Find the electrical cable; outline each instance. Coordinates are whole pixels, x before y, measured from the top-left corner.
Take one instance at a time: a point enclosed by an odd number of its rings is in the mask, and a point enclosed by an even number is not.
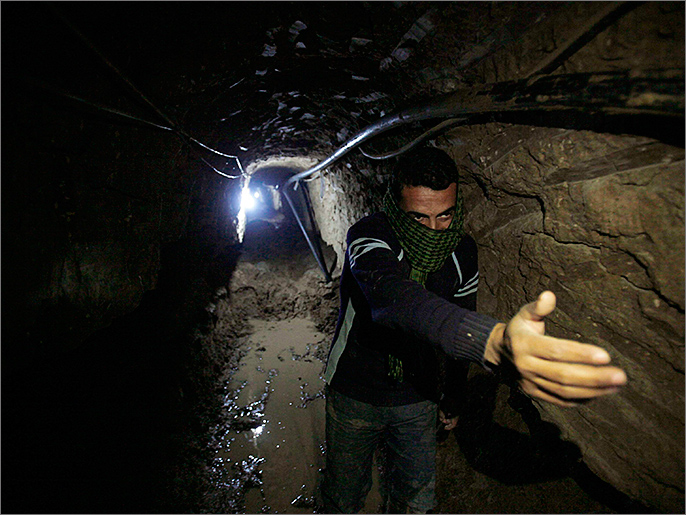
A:
[[[61,89],[31,77],[23,76],[17,78],[31,85],[59,95],[71,100],[78,102],[102,111],[129,119],[149,125],[162,130],[175,132],[176,128],[165,126],[119,110],[73,95]]]
[[[166,114],[159,109],[111,62],[86,37],[83,33],[53,6],[49,5],[50,8],[56,16],[72,30],[86,46],[92,50],[120,79],[164,120],[169,124],[174,132],[186,143],[190,142],[194,143],[211,152],[221,156],[234,159],[237,163],[243,177],[246,175],[238,156],[227,154],[219,151],[208,146],[191,136],[170,119]],[[213,170],[224,176],[231,177],[220,172],[214,167],[210,165]],[[207,164],[207,160],[202,160]],[[145,122],[151,124],[153,122]]]
[[[522,78],[535,80],[539,77],[553,72],[566,60],[591,39],[618,19],[644,2],[638,1],[636,2],[608,2],[606,6],[593,16],[584,24],[575,31],[574,35],[552,53],[542,60]],[[400,155],[448,126],[458,123],[465,119],[455,119],[442,122],[427,131],[408,144],[396,150],[377,155],[367,153],[360,145],[359,150],[365,157],[376,160],[383,160]]]
[[[594,37],[630,11],[642,5],[644,1],[622,1],[618,2],[603,2],[601,9],[582,24],[576,26],[574,34],[543,59],[522,78],[534,80],[539,76],[549,74],[556,70],[560,65],[585,45]]]
[[[371,154],[367,152],[360,146],[359,149],[362,154],[366,157],[375,160],[383,160],[395,157],[409,150],[435,134],[439,133],[446,128],[466,120],[466,118],[451,118],[440,123],[426,131],[409,143],[398,149],[393,151],[389,151],[382,154]]]
[[[488,113],[545,110],[587,110],[592,112],[625,113],[651,112],[663,116],[683,116],[683,69],[680,76],[675,77],[668,71],[658,71],[655,77],[649,73],[637,80],[630,72],[614,74],[580,74],[552,78],[545,74],[555,69],[601,30],[610,25],[634,7],[626,2],[613,2],[596,15],[554,54],[545,59],[528,74],[525,80],[493,84],[474,89],[473,94],[458,91],[431,100],[421,105],[386,116],[355,134],[331,155],[318,164],[291,177],[281,185],[288,199],[287,187],[292,185],[295,191],[300,181],[320,176],[324,169],[364,142],[388,130],[411,122],[439,118],[451,118],[430,129],[408,144],[397,150],[376,156],[366,153],[360,148],[362,154],[373,159],[385,159],[402,154],[430,136],[453,124],[451,120],[466,121],[465,116]],[[599,102],[591,102],[582,96],[574,98],[575,87],[589,87],[608,95]],[[658,106],[646,105],[642,95],[653,88],[660,89],[661,99]],[[553,98],[560,95],[559,86],[566,87],[566,96],[557,101],[548,101],[552,97],[542,94],[546,87],[554,91]],[[630,93],[626,99],[617,94],[617,86],[628,86]],[[665,95],[659,82],[661,78],[667,82]],[[535,92],[531,87],[534,82],[540,83]]]
[[[684,70],[680,68],[670,69],[637,71],[633,70],[551,75],[542,76],[532,84],[527,79],[488,84],[464,90],[459,90],[430,99],[424,103],[386,116],[362,129],[327,158],[318,164],[291,177],[283,186],[295,183],[322,170],[364,142],[384,132],[408,123],[439,118],[469,117],[488,114],[526,113],[547,112],[553,113],[576,112],[613,115],[638,114],[675,118],[684,116]]]
[[[318,239],[316,246],[303,224],[301,219],[291,198],[286,189],[284,189],[283,193],[300,229],[303,234],[310,249],[314,257],[325,277],[327,283],[331,282],[332,278],[326,266],[322,253],[321,248],[318,244]]]
[[[169,124],[173,126],[176,124],[171,120],[148,99],[117,67],[107,59],[107,57],[97,49],[84,34],[61,13],[53,6],[51,4],[49,7],[58,18],[77,35],[80,40],[104,62],[119,78],[123,80],[126,85],[130,88],[161,117]]]
[[[205,159],[202,157],[200,157],[201,162],[202,161],[214,171],[218,174],[230,179],[237,179],[242,177],[242,175],[234,175],[236,176],[229,175],[219,170],[210,163]],[[240,161],[236,161],[239,162],[240,164]]]

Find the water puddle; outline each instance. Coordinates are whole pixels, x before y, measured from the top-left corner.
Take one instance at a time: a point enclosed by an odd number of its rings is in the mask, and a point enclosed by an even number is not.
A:
[[[324,462],[324,431],[323,362],[315,357],[315,353],[326,337],[317,331],[308,319],[296,319],[280,321],[249,320],[254,332],[243,344],[244,355],[227,386],[225,406],[231,413],[230,422],[220,439],[217,461],[223,465],[224,486],[234,491],[232,507],[237,512],[256,513],[313,513],[315,491]]]

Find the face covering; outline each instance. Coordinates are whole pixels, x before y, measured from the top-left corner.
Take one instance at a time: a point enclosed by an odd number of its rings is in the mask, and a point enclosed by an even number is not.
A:
[[[421,284],[425,285],[428,274],[438,271],[448,257],[454,250],[464,234],[462,202],[458,192],[456,201],[455,212],[450,226],[444,230],[436,230],[424,226],[400,208],[392,194],[389,188],[384,197],[383,204],[384,211],[387,215],[393,230],[408,258],[411,267],[410,278]]]

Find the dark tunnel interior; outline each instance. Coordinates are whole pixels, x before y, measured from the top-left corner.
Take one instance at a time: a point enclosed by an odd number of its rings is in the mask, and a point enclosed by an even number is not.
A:
[[[525,285],[489,286],[483,306],[498,316],[511,305],[493,300],[499,294],[560,284],[575,271],[590,284],[601,274],[585,262],[600,263],[641,295],[651,291],[668,313],[660,315],[648,300],[627,301],[669,351],[626,350],[628,364],[658,361],[666,375],[637,380],[647,392],[666,384],[665,395],[683,385],[683,291],[676,301],[665,283],[683,284],[683,253],[674,270],[634,243],[673,246],[673,233],[610,234],[590,220],[593,244],[575,244],[581,218],[569,218],[573,232],[557,234],[553,219],[561,208],[537,189],[574,191],[575,184],[652,166],[683,167],[683,3],[674,2],[554,2],[2,2],[2,511],[6,513],[319,513],[316,484],[325,450],[319,415],[324,392],[321,374],[338,316],[338,288],[347,224],[379,207],[393,160],[374,160],[352,151],[327,170],[282,193],[288,179],[324,160],[358,132],[387,115],[455,91],[481,91],[497,107],[474,114],[463,127],[431,137],[481,174],[461,179],[466,200],[485,224],[497,215],[519,223],[521,213],[541,209],[549,225],[524,228],[509,246],[524,256],[529,235],[555,234],[539,246],[570,243],[593,255],[580,264],[561,260],[561,272],[539,273],[523,264],[511,265],[525,276]],[[456,430],[439,446],[438,513],[669,513],[683,505],[683,472],[660,471],[659,460],[646,450],[639,465],[619,453],[631,473],[618,469],[590,444],[572,441],[577,433],[542,411],[510,382],[471,367],[467,406]],[[520,44],[568,62],[559,73],[631,73],[617,98],[636,100],[631,80],[657,70],[660,80],[633,105],[606,108],[572,95],[573,108],[510,111],[511,105],[530,101],[523,95],[508,103],[483,84],[526,85],[533,62]],[[283,418],[309,435],[307,445],[287,444],[310,474],[305,484],[286,467],[295,456],[261,455],[256,442],[278,394],[269,385],[295,389],[300,410]],[[641,411],[643,396],[631,392],[623,406],[635,419],[669,427],[668,448],[683,446],[683,395],[655,415]],[[391,129],[361,147],[371,154],[396,150],[436,126],[430,117]],[[555,157],[555,173],[501,179],[488,171],[511,155],[542,166]],[[683,248],[683,181],[645,201],[664,202],[678,214],[660,224],[674,229]],[[241,400],[256,379],[241,379],[247,361],[264,358],[277,364],[265,374],[266,392],[251,403]],[[577,19],[576,46],[564,53],[535,31],[564,39],[560,25],[570,11]],[[593,320],[597,339],[625,350],[635,334]],[[473,225],[486,265],[499,241],[476,221]],[[562,151],[517,151],[517,145],[555,142],[567,136],[576,138]],[[644,24],[659,43],[652,47],[619,23]],[[627,246],[632,269],[621,269],[619,249],[602,247],[607,239]],[[254,443],[247,458],[228,454],[229,442]],[[285,323],[300,328],[304,348],[287,342]],[[574,296],[585,287],[559,288],[569,305],[588,307]],[[284,348],[269,359],[270,347],[254,335],[262,331]],[[614,422],[595,426],[588,431],[610,441]],[[628,188],[658,183],[631,177],[620,184]],[[612,223],[633,217],[629,200]],[[294,487],[277,495],[277,478]],[[681,96],[673,101],[674,85],[680,80]],[[379,512],[371,498],[364,513]],[[583,153],[578,163],[564,151]],[[598,418],[614,410],[604,405]]]

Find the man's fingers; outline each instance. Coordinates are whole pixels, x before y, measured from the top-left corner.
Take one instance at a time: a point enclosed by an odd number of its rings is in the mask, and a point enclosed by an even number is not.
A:
[[[594,345],[581,343],[571,340],[562,339],[549,336],[530,334],[527,342],[528,354],[534,357],[551,361],[571,363],[579,363],[595,365],[603,365],[608,364],[611,360],[610,355],[602,348]]]
[[[611,357],[605,350],[597,346],[544,335],[545,326],[544,318],[554,311],[556,304],[555,295],[549,291],[543,291],[536,301],[521,308],[518,314],[510,321],[505,330],[503,355],[509,357],[520,375],[520,383],[525,392],[537,398],[563,406],[575,405],[587,400],[617,392],[627,381],[627,376],[621,369],[610,365]]]
[[[595,398],[618,392],[621,388],[618,386],[602,386],[596,387],[574,386],[570,386],[550,381],[542,377],[537,377],[530,380],[539,388],[554,395],[566,400],[578,400]]]
[[[457,417],[449,419],[447,421],[446,419],[444,429],[448,430],[452,430],[453,429],[457,426],[458,419]]]
[[[549,291],[544,291],[539,296],[536,301],[525,305],[521,310],[520,313],[525,319],[536,321],[540,321],[541,320],[554,311],[556,304],[556,298],[553,292]]]
[[[558,392],[567,387],[572,387],[598,389],[624,386],[628,380],[624,371],[614,366],[598,366],[576,363],[568,363],[543,359],[529,358],[520,368],[520,372],[525,378],[535,382],[551,391]],[[556,384],[555,388],[548,387],[552,384]]]
[[[528,382],[522,385],[522,390],[528,395],[560,406],[567,407],[572,407],[577,406],[580,402],[567,401],[557,396],[553,395],[543,390],[533,383]]]

